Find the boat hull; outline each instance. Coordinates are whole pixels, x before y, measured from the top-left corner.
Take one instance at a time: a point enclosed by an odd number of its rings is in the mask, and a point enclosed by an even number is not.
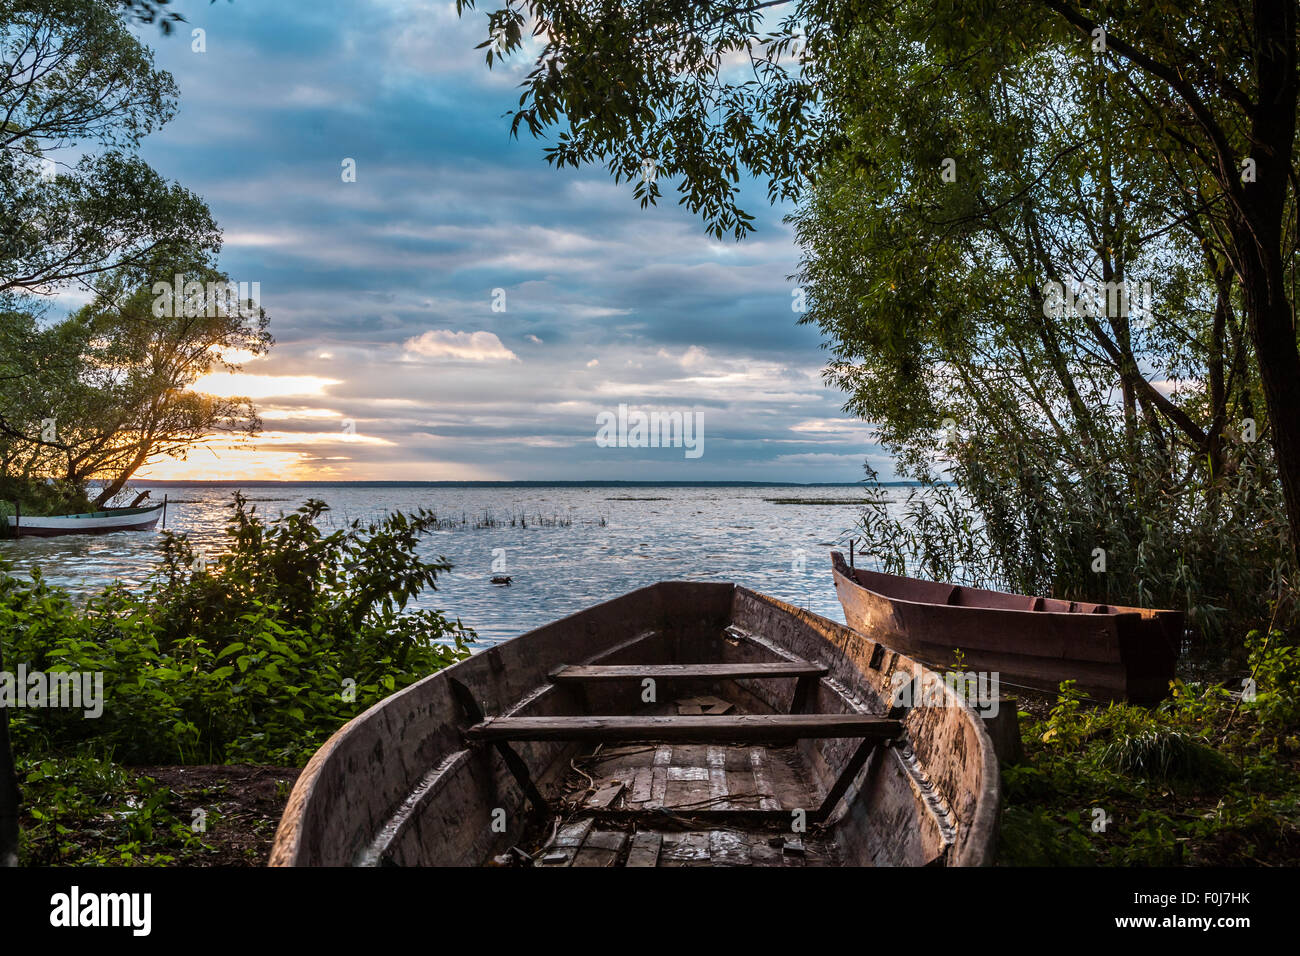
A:
[[[896,689],[929,673],[911,660],[841,625],[732,584],[666,582],[642,589],[488,649],[389,697],[345,725],[314,755],[295,785],[275,838],[270,865],[479,865],[514,846],[527,826],[526,793],[500,753],[466,736],[467,719],[454,682],[463,686],[488,716],[537,718],[636,713],[644,692],[641,682],[605,681],[576,685],[552,679],[559,665],[739,664],[785,660],[818,661],[828,669],[799,707],[796,678],[727,679],[710,687],[755,714],[887,715]],[[873,750],[825,826],[840,865],[983,865],[993,861],[1000,790],[999,765],[981,719],[949,690],[904,712],[902,738]],[[708,768],[677,768],[677,778],[707,788],[733,765],[717,746],[651,744],[643,774],[627,788],[672,793],[674,766],[662,767],[670,779],[663,791],[659,754],[708,756]],[[809,796],[823,796],[848,770],[856,741],[812,738],[790,746],[810,775]],[[532,737],[513,745],[540,789],[550,793],[577,753],[573,743]],[[660,687],[661,700],[673,696],[676,687]]]
[[[157,525],[165,506],[161,505],[146,509],[120,509],[103,513],[102,516],[9,516],[8,521],[13,535],[23,537],[47,537],[80,534],[104,534],[122,531],[150,531]]]
[[[952,667],[960,650],[965,670],[997,674],[1003,688],[1013,693],[1017,686],[1054,693],[1062,681],[1074,680],[1078,689],[1098,700],[1124,700],[1152,705],[1167,696],[1178,657],[1184,618],[1181,612],[1073,603],[927,582],[850,567],[839,552],[832,552],[834,583],[849,626],[930,666]]]

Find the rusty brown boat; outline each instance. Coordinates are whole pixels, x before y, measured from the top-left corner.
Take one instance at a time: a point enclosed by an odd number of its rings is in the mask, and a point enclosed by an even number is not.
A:
[[[1073,680],[1082,692],[1101,701],[1122,699],[1149,705],[1168,695],[1183,635],[1183,612],[1056,600],[919,580],[849,566],[840,552],[832,552],[834,583],[849,626],[866,636],[895,648],[929,666],[951,666],[959,650],[966,669],[998,675],[1003,689],[1012,690],[1019,686],[1053,693],[1063,680]]]
[[[1001,785],[991,737],[963,697],[915,661],[849,628],[733,584],[666,582],[636,591],[493,647],[394,694],[345,725],[316,753],[296,782],[278,830],[269,863],[274,866],[359,865],[673,866],[678,865],[984,865],[993,860]],[[926,684],[926,694],[898,693]]]

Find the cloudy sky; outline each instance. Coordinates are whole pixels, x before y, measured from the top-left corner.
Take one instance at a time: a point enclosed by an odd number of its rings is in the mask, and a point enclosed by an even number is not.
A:
[[[142,154],[155,168],[205,197],[226,234],[221,264],[234,281],[258,282],[277,344],[269,356],[245,364],[243,375],[210,377],[203,390],[258,398],[266,430],[252,448],[218,442],[182,463],[160,462],[139,477],[444,480],[594,479],[856,481],[867,458],[887,479],[893,475],[866,426],[841,412],[842,397],[821,382],[824,353],[816,330],[797,326],[791,296],[798,253],[781,215],[755,187],[748,209],[758,216],[756,235],[740,243],[708,239],[699,220],[677,206],[671,182],[659,209],[645,210],[601,168],[557,171],[544,163],[542,140],[510,139],[504,114],[517,100],[524,61],[487,68],[475,45],[484,37],[484,12],[457,19],[454,3],[413,0],[318,0],[294,2],[176,0],[188,22],[169,38],[149,26],[137,29],[182,90],[178,117],[146,141]],[[620,406],[701,414],[704,454],[688,458],[681,448],[599,447],[596,416]],[[205,52],[195,52],[192,29],[203,29]],[[343,181],[346,160],[355,162],[355,182]]]

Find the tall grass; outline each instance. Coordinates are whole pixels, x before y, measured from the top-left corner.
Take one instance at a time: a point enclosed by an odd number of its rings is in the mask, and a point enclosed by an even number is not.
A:
[[[882,488],[873,487],[858,528],[867,556],[888,572],[1015,592],[1113,604],[1180,609],[1186,611],[1193,665],[1222,666],[1227,659],[1240,660],[1245,633],[1272,625],[1288,630],[1296,624],[1294,565],[1281,493],[1262,445],[1241,447],[1234,474],[1211,481],[1194,471],[1177,483],[1148,460],[1110,461],[1082,473],[1049,465],[1028,451],[1017,461],[1000,461],[972,450],[953,466],[954,485],[933,480],[909,493],[898,512],[889,510]]]

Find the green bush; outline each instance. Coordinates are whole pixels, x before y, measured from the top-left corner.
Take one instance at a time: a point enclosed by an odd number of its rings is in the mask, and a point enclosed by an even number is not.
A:
[[[1040,719],[1021,713],[1026,763],[1003,768],[1004,804],[999,861],[1008,865],[1108,865],[1251,864],[1294,865],[1300,858],[1300,777],[1294,772],[1300,753],[1300,650],[1275,630],[1268,639],[1253,631],[1246,640],[1254,682],[1238,688],[1175,681],[1170,697],[1152,710],[1124,704],[1090,708],[1071,682],[1063,683],[1055,706]]]
[[[29,583],[8,575],[0,579],[0,634],[7,635],[3,658],[11,671],[20,661],[30,670],[104,673],[103,716],[88,720],[81,712],[48,708],[11,710],[13,741],[18,752],[65,752],[92,747],[127,763],[303,763],[343,722],[396,690],[467,656],[472,630],[434,610],[406,607],[451,566],[444,561],[428,562],[417,556],[418,539],[437,521],[431,513],[394,514],[364,527],[357,521],[327,535],[314,522],[328,507],[315,499],[287,516],[266,522],[236,494],[224,552],[205,561],[184,536],[165,532],[162,564],[139,592],[114,586],[91,598],[83,609],[35,574]]]
[[[1261,737],[1284,738],[1300,733],[1300,647],[1286,642],[1282,633],[1273,630],[1267,637],[1260,631],[1252,631],[1247,635],[1246,644],[1252,676],[1249,683],[1255,700],[1247,702],[1248,709],[1257,717],[1256,734]]]

